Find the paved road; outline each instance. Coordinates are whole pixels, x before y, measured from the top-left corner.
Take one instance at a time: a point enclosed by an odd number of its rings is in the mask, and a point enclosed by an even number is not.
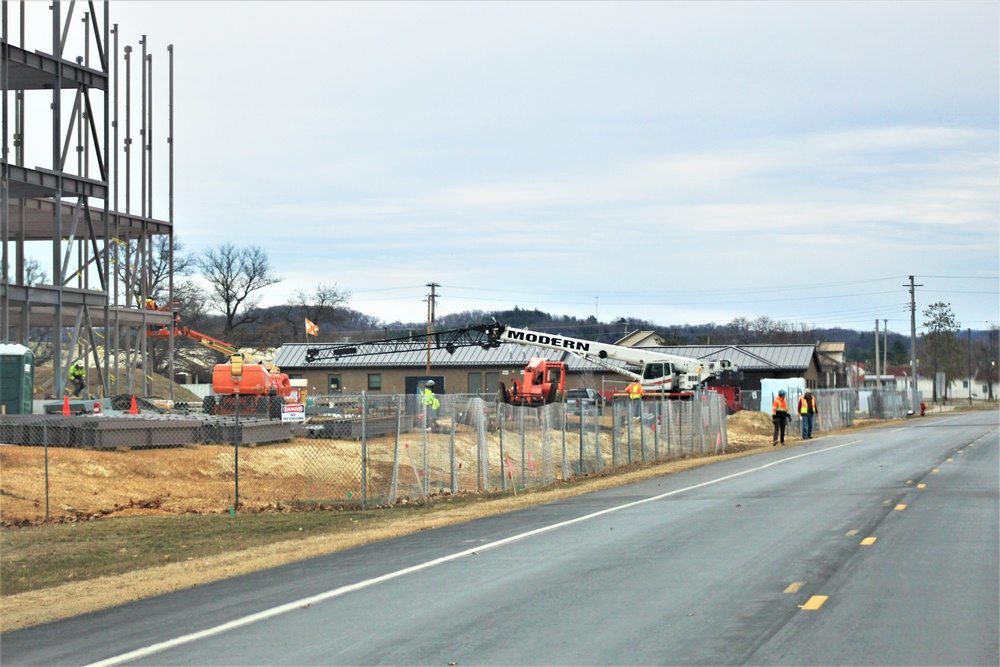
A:
[[[462,665],[485,664],[544,665],[708,664],[715,665],[1000,665],[1000,558],[1000,440],[996,411],[909,420],[887,427],[819,438],[809,444],[730,461],[514,513],[413,535],[1,636],[2,664],[83,664],[310,665],[321,664]]]

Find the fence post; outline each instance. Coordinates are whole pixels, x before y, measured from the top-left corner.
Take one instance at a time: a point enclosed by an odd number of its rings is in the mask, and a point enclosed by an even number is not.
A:
[[[526,439],[524,418],[525,409],[523,406],[519,406],[518,413],[519,431],[521,447],[521,486],[522,490],[526,489],[526,458],[525,454],[526,450]]]
[[[240,416],[239,412],[240,402],[240,394],[235,395],[235,415],[234,438],[234,463],[235,483],[233,512],[235,513],[239,507],[239,454],[240,428]]]
[[[362,510],[367,507],[367,421],[368,417],[367,392],[362,389],[361,396],[361,458]]]
[[[422,462],[422,481],[421,486],[425,500],[429,497],[428,460],[428,443],[427,434],[429,430],[428,413],[428,407],[421,397],[422,409],[422,443],[423,447]]]
[[[660,458],[659,451],[659,436],[662,420],[661,414],[662,410],[662,396],[658,403],[654,398],[651,403],[654,407],[654,413],[652,422],[653,426],[654,450],[654,460],[658,462]]]
[[[402,401],[405,397],[397,394],[395,397],[396,411],[396,424],[393,454],[393,463],[389,494],[389,503],[396,503],[398,491],[398,475],[399,453],[399,443],[401,427]]]
[[[451,399],[451,420],[450,443],[450,457],[451,479],[451,493],[457,493],[458,489],[458,484],[455,454],[455,425],[457,413],[456,408],[457,402],[452,394]]]
[[[506,467],[506,460],[504,448],[504,424],[506,420],[506,404],[502,402],[498,401],[498,421],[500,458],[501,488],[503,492],[507,492],[507,475],[508,471]]]
[[[631,399],[626,399],[624,403],[626,415],[627,441],[627,461],[630,466],[633,462],[633,455],[632,414],[632,408]]]
[[[562,459],[561,463],[562,469],[562,480],[565,481],[570,477],[570,464],[568,458],[567,442],[566,438],[567,426],[567,421],[566,408],[565,404],[559,404],[561,407],[561,419],[560,423],[561,427],[562,455]]]
[[[617,468],[620,464],[619,462],[617,428],[617,404],[612,398],[611,405],[611,427],[612,461],[612,465]]]
[[[646,461],[646,435],[645,430],[646,404],[644,399],[638,399],[639,417],[639,428],[641,455],[641,460],[644,464]]]
[[[42,426],[43,434],[44,456],[44,473],[45,495],[45,516],[47,522],[50,518],[50,492],[49,469],[48,442],[48,431],[47,427],[48,423],[46,419]]]

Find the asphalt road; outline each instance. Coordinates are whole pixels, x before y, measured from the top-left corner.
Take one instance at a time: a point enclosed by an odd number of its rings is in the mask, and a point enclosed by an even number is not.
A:
[[[886,427],[820,438],[804,445],[735,460],[512,513],[412,535],[62,621],[0,636],[1,664],[314,665],[633,665],[1000,665],[1000,477],[998,412],[979,412],[913,419]]]

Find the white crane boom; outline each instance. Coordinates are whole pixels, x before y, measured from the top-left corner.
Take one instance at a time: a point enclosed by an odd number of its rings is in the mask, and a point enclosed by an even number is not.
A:
[[[590,362],[639,381],[646,391],[662,392],[669,391],[691,391],[703,385],[709,380],[727,371],[736,371],[729,359],[707,361],[645,349],[608,344],[499,325],[496,341],[565,351]],[[608,360],[619,361],[641,369],[638,373],[612,364]]]

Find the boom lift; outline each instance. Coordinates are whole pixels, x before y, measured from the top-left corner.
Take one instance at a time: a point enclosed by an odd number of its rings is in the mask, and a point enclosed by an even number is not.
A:
[[[245,353],[240,353],[233,345],[178,324],[180,319],[175,316],[174,334],[188,338],[228,357],[228,362],[217,364],[213,367],[212,394],[203,399],[203,410],[204,414],[221,415],[235,414],[238,407],[240,413],[249,416],[255,414],[265,414],[271,419],[281,418],[281,405],[291,393],[290,377],[273,364]],[[146,337],[157,338],[169,338],[172,332],[169,327],[152,325],[147,328]],[[147,309],[166,310],[168,309],[147,301]]]
[[[346,345],[336,345],[307,348],[306,362],[335,359],[339,357],[389,353],[407,350],[444,349],[450,353],[463,346],[479,346],[485,349],[495,348],[506,343],[563,351],[640,382],[648,395],[676,397],[704,386],[713,379],[727,381],[739,372],[730,361],[724,359],[707,361],[640,348],[634,348],[515,328],[498,323],[432,333]],[[536,405],[561,400],[565,389],[565,368],[558,390],[536,391],[539,398],[528,404]],[[501,387],[501,394],[507,403],[522,395],[529,385],[529,374],[526,368],[524,385],[516,382],[509,396]],[[531,376],[532,382],[536,376],[534,370]]]

